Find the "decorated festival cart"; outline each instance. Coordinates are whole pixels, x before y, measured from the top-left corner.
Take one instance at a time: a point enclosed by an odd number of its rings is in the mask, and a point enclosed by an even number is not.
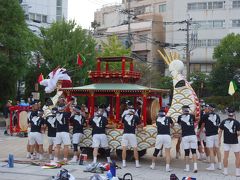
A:
[[[9,108],[10,112],[10,134],[13,135],[15,133],[26,133],[28,128],[27,118],[27,114],[30,109],[30,106],[26,105],[22,106],[23,105],[15,105],[17,106],[12,106]]]
[[[153,147],[155,143],[155,139],[157,132],[156,128],[151,125],[155,122],[159,110],[162,105],[162,96],[168,94],[170,90],[159,89],[142,86],[135,83],[141,78],[141,74],[135,71],[134,68],[133,59],[129,57],[108,57],[106,58],[97,58],[97,66],[95,71],[89,71],[89,77],[94,84],[84,86],[64,88],[60,89],[66,97],[77,96],[75,97],[83,96],[88,97],[89,118],[94,117],[94,110],[96,98],[103,96],[109,98],[109,123],[114,124],[116,128],[107,130],[109,144],[112,149],[121,149],[121,140],[123,132],[121,118],[121,106],[122,108],[121,98],[133,98],[135,108],[137,104],[137,99],[141,99],[142,101],[141,119],[145,128],[137,130],[137,134],[138,144],[139,151],[145,152],[147,148]],[[81,147],[91,147],[92,139],[91,132],[91,128],[87,128],[83,131],[85,136],[81,143]],[[110,63],[121,63],[121,71],[111,71],[109,67],[110,67]]]
[[[108,129],[107,133],[110,147],[114,150],[121,150],[121,140],[123,132],[123,126],[121,120],[122,107],[121,98],[129,98],[133,99],[135,108],[137,105],[137,99],[141,99],[142,103],[141,110],[141,120],[144,125],[144,129],[138,129],[137,132],[138,148],[140,152],[140,156],[144,154],[148,148],[153,147],[155,143],[155,139],[157,134],[157,130],[154,126],[157,116],[158,111],[162,105],[162,97],[168,94],[169,90],[158,89],[137,85],[136,82],[141,78],[141,74],[135,71],[134,68],[133,59],[129,57],[109,57],[101,58],[97,58],[96,71],[89,71],[89,77],[93,83],[93,84],[78,87],[72,87],[71,79],[68,75],[66,69],[58,67],[48,74],[48,78],[40,81],[41,85],[45,86],[45,93],[53,93],[57,88],[57,92],[55,96],[51,98],[51,105],[45,105],[43,108],[45,118],[51,113],[51,109],[56,105],[59,98],[64,95],[67,100],[70,100],[72,96],[81,97],[87,97],[89,113],[88,120],[94,116],[94,108],[98,97],[108,97],[109,103],[109,123],[115,125],[115,129]],[[177,138],[181,136],[181,129],[176,122],[179,115],[181,114],[183,105],[188,105],[190,108],[190,113],[194,114],[198,121],[200,114],[200,106],[198,98],[191,85],[186,79],[184,75],[184,63],[180,60],[177,53],[168,53],[163,49],[158,51],[161,57],[169,67],[169,71],[173,79],[173,96],[170,107],[168,111],[167,116],[171,117],[175,123],[172,129],[172,136]],[[81,147],[91,147],[92,141],[91,128],[85,128],[84,133],[84,137],[81,143]],[[112,63],[121,63],[121,69],[113,71],[109,68]]]

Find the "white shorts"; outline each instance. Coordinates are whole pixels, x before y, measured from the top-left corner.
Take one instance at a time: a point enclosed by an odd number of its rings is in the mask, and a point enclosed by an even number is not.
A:
[[[171,148],[171,136],[169,135],[157,135],[156,139],[155,148],[157,149],[161,149],[161,148],[163,144],[164,148]]]
[[[57,143],[54,145],[62,145],[60,144],[66,145],[70,145],[71,143],[70,136],[68,132],[57,132],[56,135],[56,139],[55,143]]]
[[[103,148],[107,148],[108,146],[108,140],[106,134],[94,134],[92,138],[92,147],[95,148],[101,147]]]
[[[53,145],[57,143],[54,142],[56,141],[56,137],[48,137],[48,141],[49,145]]]
[[[82,139],[83,135],[82,133],[74,133],[72,137],[72,143],[75,144],[79,144],[81,139]]]
[[[218,148],[219,146],[219,142],[218,135],[214,135],[210,136],[207,136],[206,139],[206,147],[210,148],[217,147]]]
[[[34,145],[36,143],[40,145],[44,144],[43,143],[43,137],[41,133],[37,132],[30,132],[28,137],[29,141],[29,145]]]
[[[186,136],[182,137],[183,150],[184,149],[197,149],[197,139],[196,135],[189,135],[191,136]]]
[[[224,151],[228,151],[232,150],[234,152],[240,152],[240,145],[238,144],[225,144],[224,142]]]
[[[127,134],[123,134],[122,139],[122,144],[121,142],[122,146],[128,147],[126,146],[130,145],[130,147],[136,148],[137,146],[137,139],[135,134],[131,134],[125,133]]]

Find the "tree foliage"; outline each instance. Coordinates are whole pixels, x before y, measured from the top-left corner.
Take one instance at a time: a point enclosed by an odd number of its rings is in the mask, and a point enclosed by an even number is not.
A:
[[[190,79],[192,83],[191,85],[192,87],[195,91],[198,97],[201,98],[199,97],[204,97],[208,95],[209,91],[209,75],[206,74],[201,72],[195,72],[191,74]]]
[[[102,49],[102,51],[99,55],[99,56],[104,57],[121,56],[129,56],[131,52],[131,50],[130,48],[126,48],[119,39],[118,36],[114,35],[107,37],[107,42],[101,41]]]
[[[160,72],[155,69],[152,68],[150,64],[145,63],[141,62],[135,62],[135,69],[136,71],[141,72],[142,76],[138,83],[142,85],[155,88],[168,89],[172,89],[172,78],[168,76],[163,76]]]
[[[217,60],[212,72],[211,73],[211,80],[210,78],[212,93],[215,95],[227,95],[228,91],[229,82],[231,81],[236,73],[236,72],[240,67],[240,34],[236,34],[232,33],[223,38],[220,44],[214,49],[214,53],[213,57]]]
[[[130,56],[131,52],[131,50],[130,48],[126,48],[119,39],[118,36],[114,35],[107,37],[107,42],[101,41],[101,48],[102,48],[99,54],[97,55],[100,57],[108,57],[125,56]],[[121,67],[121,63],[113,63],[109,64],[110,69],[114,71],[115,70],[119,70]]]
[[[22,78],[27,66],[27,61],[30,55],[31,50],[35,49],[39,41],[39,40],[28,28],[24,18],[24,13],[18,1],[14,0],[0,0],[0,15],[1,13],[0,20],[0,70],[1,74],[0,79],[1,84],[0,85],[0,96],[4,101],[8,98],[15,99],[16,92],[16,88],[17,80]]]
[[[75,21],[67,21],[63,19],[52,24],[50,28],[42,29],[41,30],[42,35],[43,39],[43,44],[40,49],[40,53],[45,61],[45,62],[39,70],[36,70],[34,81],[40,73],[41,71],[45,77],[55,68],[58,66],[66,68],[69,72],[73,82],[73,86],[77,86],[85,84],[88,77],[88,71],[93,69],[93,66],[95,66],[95,59],[96,55],[95,50],[95,45],[96,45],[95,41],[92,37],[87,31],[76,25]],[[79,53],[87,60],[83,63],[84,65],[80,68],[77,64],[77,54]],[[31,74],[28,76],[32,76]],[[31,84],[33,85],[33,81]]]

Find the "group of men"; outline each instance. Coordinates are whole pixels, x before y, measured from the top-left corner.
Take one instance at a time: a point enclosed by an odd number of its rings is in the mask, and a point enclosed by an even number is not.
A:
[[[108,162],[111,162],[110,155],[110,150],[109,146],[106,132],[106,128],[113,128],[114,126],[109,124],[106,115],[105,109],[101,107],[96,110],[93,118],[92,116],[87,124],[85,114],[81,112],[81,107],[77,105],[72,106],[68,104],[63,100],[60,100],[57,107],[52,109],[50,113],[46,116],[44,116],[43,111],[39,107],[38,102],[33,102],[32,109],[29,113],[28,118],[29,127],[28,144],[28,152],[27,157],[33,159],[37,158],[34,155],[34,150],[37,151],[38,157],[41,161],[43,158],[43,135],[47,129],[47,133],[49,145],[48,151],[49,158],[55,162],[59,161],[60,151],[62,144],[63,146],[63,160],[67,162],[68,160],[69,147],[72,143],[74,150],[74,155],[70,162],[77,162],[80,154],[78,147],[80,142],[84,135],[84,131],[83,130],[84,126],[90,126],[92,129],[92,137],[93,157],[93,163],[97,162],[98,149],[103,147]],[[132,105],[128,105],[128,109],[123,113],[125,113],[122,118],[122,121],[124,125],[124,129],[122,141],[122,151],[123,167],[126,167],[126,152],[128,145],[134,148],[134,156],[136,160],[136,167],[140,167],[137,148],[137,139],[135,134],[135,130],[137,126],[141,126],[141,122],[139,116],[137,116],[134,109]],[[69,130],[70,123],[73,129],[72,134],[72,139],[71,141]],[[52,153],[54,148],[54,154]]]
[[[198,147],[201,158],[203,157],[204,151],[201,144],[204,144],[206,154],[210,157],[210,166],[205,169],[211,171],[215,171],[215,156],[217,156],[218,164],[218,169],[222,169],[220,147],[222,140],[222,133],[224,133],[223,137],[224,147],[224,154],[223,163],[224,167],[223,174],[228,176],[228,159],[230,150],[235,153],[236,176],[240,177],[240,145],[238,141],[238,137],[240,134],[240,124],[235,118],[235,113],[234,109],[230,108],[228,110],[228,118],[220,122],[220,116],[214,112],[215,106],[212,104],[205,106],[198,125],[199,127],[197,133],[195,130],[196,124],[194,115],[190,114],[190,110],[189,106],[182,106],[182,114],[178,118],[177,123],[180,124],[182,131],[181,141],[185,154],[185,159],[186,167],[183,171],[190,171],[189,159],[190,151],[192,154],[192,158],[194,166],[193,171],[195,174],[198,170],[197,165],[197,157],[196,155]],[[171,142],[170,129],[173,125],[173,122],[171,118],[166,116],[166,112],[164,110],[160,110],[156,123],[158,134],[156,138],[156,142],[155,149],[153,155],[151,169],[155,169],[155,162],[161,148],[163,145],[165,149],[166,163],[166,171],[171,171],[170,165],[170,154]]]
[[[60,150],[62,144],[64,148],[64,161],[67,161],[68,154],[70,145],[73,144],[74,151],[74,155],[71,162],[77,162],[79,154],[78,146],[84,135],[84,126],[91,126],[92,132],[93,162],[97,162],[98,149],[103,147],[108,162],[111,162],[110,155],[110,150],[106,132],[106,128],[113,128],[113,125],[108,124],[106,113],[104,108],[98,108],[95,113],[94,117],[90,118],[89,123],[86,123],[86,117],[81,113],[81,109],[78,105],[72,106],[71,111],[70,112],[66,111],[67,105],[65,101],[60,102],[56,108],[53,108],[51,112],[47,117],[43,117],[43,112],[33,105],[32,110],[29,115],[29,126],[31,129],[29,135],[29,157],[34,158],[33,153],[34,149],[37,143],[37,151],[40,155],[38,159],[42,159],[43,147],[43,134],[46,129],[48,130],[49,148],[49,158],[56,162],[59,160]],[[222,169],[220,147],[222,135],[224,132],[224,156],[223,160],[224,168],[223,174],[228,175],[228,158],[230,149],[235,153],[236,161],[236,176],[240,176],[240,146],[238,141],[238,137],[240,134],[240,123],[234,118],[235,116],[234,110],[230,108],[228,110],[228,118],[220,122],[220,117],[214,111],[215,106],[211,104],[205,106],[205,107],[198,125],[198,132],[195,131],[197,123],[194,115],[190,114],[190,110],[189,106],[182,106],[182,113],[178,118],[177,123],[181,126],[182,132],[181,141],[185,154],[185,158],[186,166],[185,171],[190,171],[190,162],[189,157],[191,152],[193,163],[193,171],[195,174],[198,170],[197,165],[197,148],[201,157],[205,152],[210,158],[210,166],[205,169],[211,171],[215,170],[215,155],[218,159],[218,169]],[[140,118],[135,111],[132,104],[128,103],[128,107],[122,114],[123,131],[122,142],[122,166],[126,168],[126,151],[129,146],[133,148],[136,167],[140,167],[137,146],[136,129],[144,127],[141,123]],[[166,117],[166,109],[160,109],[156,122],[157,134],[155,148],[150,168],[154,170],[156,158],[163,146],[165,148],[166,166],[166,171],[169,172],[173,169],[170,168],[170,151],[172,144],[170,130],[174,125],[174,123],[171,117]],[[69,128],[70,122],[73,128],[72,142],[70,137]],[[205,150],[201,147],[203,143],[205,147]],[[54,155],[51,153],[54,147]]]

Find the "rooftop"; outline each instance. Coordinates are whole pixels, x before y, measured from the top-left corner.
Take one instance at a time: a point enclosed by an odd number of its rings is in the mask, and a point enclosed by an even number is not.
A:
[[[67,91],[77,91],[84,92],[88,91],[105,92],[112,92],[116,91],[127,92],[132,91],[137,92],[141,91],[156,92],[168,93],[170,91],[166,89],[148,88],[150,87],[148,87],[135,84],[121,83],[113,83],[115,84],[109,83],[95,83],[97,84],[92,84],[83,86],[67,88],[63,88],[60,90]]]

